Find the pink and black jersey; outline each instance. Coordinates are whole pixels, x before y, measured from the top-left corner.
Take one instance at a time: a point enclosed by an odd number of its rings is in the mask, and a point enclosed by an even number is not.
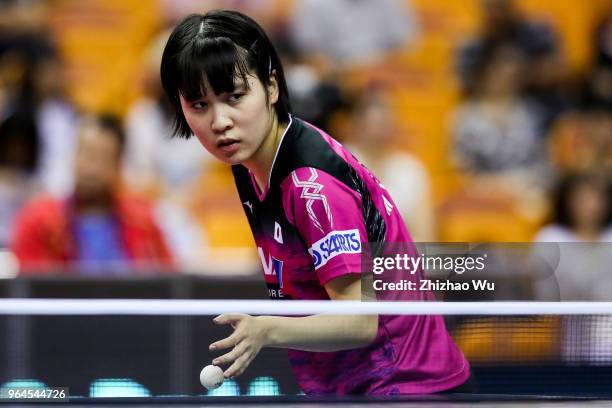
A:
[[[324,284],[341,275],[362,273],[362,256],[367,244],[412,243],[411,239],[391,198],[375,177],[335,140],[320,130],[296,118],[292,118],[279,146],[273,163],[267,191],[260,191],[252,174],[242,165],[233,166],[234,177],[257,247],[270,297],[274,299],[329,300]],[[394,316],[380,315],[376,339],[367,347],[337,352],[309,352],[289,350],[289,359],[299,384],[306,394],[411,394],[443,391],[463,384],[470,375],[469,364],[451,339],[440,316]],[[430,292],[418,292],[423,300],[434,300]]]

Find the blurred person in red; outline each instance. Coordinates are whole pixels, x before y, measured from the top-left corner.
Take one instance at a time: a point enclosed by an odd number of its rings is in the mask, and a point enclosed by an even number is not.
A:
[[[125,274],[129,271],[141,272],[172,266],[172,256],[154,219],[150,203],[123,192],[119,186],[120,176],[120,166],[124,148],[125,138],[120,121],[112,116],[101,116],[85,120],[81,126],[75,161],[75,187],[71,195],[64,199],[41,197],[27,204],[16,220],[11,248],[19,260],[22,274],[44,274],[69,266],[87,276],[114,275]]]

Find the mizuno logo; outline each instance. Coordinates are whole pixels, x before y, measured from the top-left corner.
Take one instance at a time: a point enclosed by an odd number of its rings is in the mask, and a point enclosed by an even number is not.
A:
[[[247,206],[250,210],[251,214],[253,214],[253,206],[251,202],[250,201],[247,201],[243,202],[243,205]]]

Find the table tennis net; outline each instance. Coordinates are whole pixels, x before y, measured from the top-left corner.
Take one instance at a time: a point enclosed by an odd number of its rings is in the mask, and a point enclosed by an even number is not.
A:
[[[69,387],[72,395],[89,396],[237,395],[298,395],[301,391],[294,378],[285,351],[277,349],[264,349],[252,363],[245,373],[219,390],[210,393],[199,384],[198,372],[217,355],[207,350],[209,344],[228,335],[230,327],[219,327],[211,322],[216,313],[170,314],[139,314],[133,310],[129,314],[103,315],[78,315],[76,310],[72,313],[45,315],[34,313],[0,315],[0,387],[25,381],[57,387]],[[561,395],[612,395],[612,315],[609,304],[602,304],[600,313],[596,303],[591,303],[587,313],[581,310],[568,314],[567,307],[558,309],[562,313],[554,314],[554,303],[546,310],[534,306],[534,314],[528,313],[530,302],[520,302],[520,314],[512,314],[516,307],[498,307],[497,302],[482,304],[474,311],[474,303],[442,304],[453,313],[442,314],[448,331],[470,363],[481,393]],[[374,312],[379,305],[369,302],[359,313]],[[437,302],[418,306],[445,310]],[[396,308],[403,314],[413,314],[409,306],[401,307]],[[148,308],[146,301],[141,301],[143,312]]]

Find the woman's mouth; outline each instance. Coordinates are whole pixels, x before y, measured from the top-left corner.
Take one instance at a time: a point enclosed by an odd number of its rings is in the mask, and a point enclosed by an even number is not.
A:
[[[219,149],[227,153],[232,153],[239,149],[239,141],[230,139],[228,139],[226,140],[219,141],[217,145]]]

